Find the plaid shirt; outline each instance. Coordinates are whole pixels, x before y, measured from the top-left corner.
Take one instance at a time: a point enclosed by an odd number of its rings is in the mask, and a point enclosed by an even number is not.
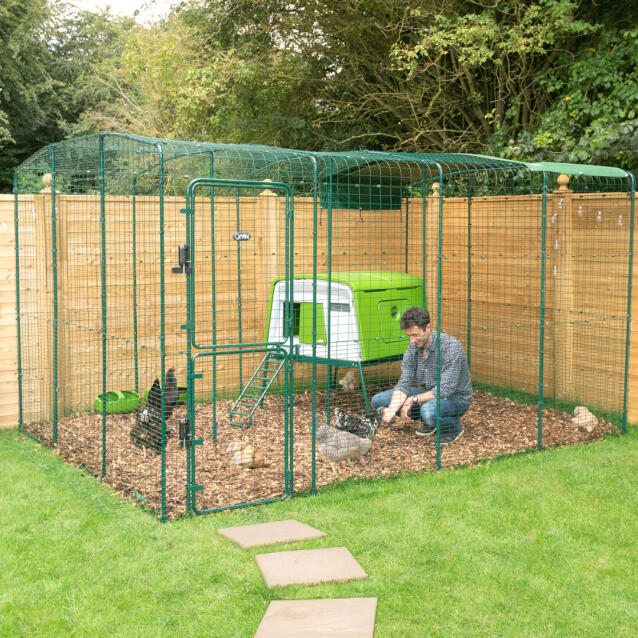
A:
[[[441,363],[440,384],[440,393],[441,399],[455,398],[469,404],[472,398],[472,389],[469,369],[465,352],[460,342],[449,334],[441,333],[440,359]],[[435,396],[437,392],[436,382],[437,370],[437,364],[436,345],[439,333],[433,331],[431,344],[427,347],[428,357],[426,361],[423,357],[423,349],[411,343],[404,354],[401,369],[401,375],[395,388],[409,396],[413,387],[418,387],[430,392]]]

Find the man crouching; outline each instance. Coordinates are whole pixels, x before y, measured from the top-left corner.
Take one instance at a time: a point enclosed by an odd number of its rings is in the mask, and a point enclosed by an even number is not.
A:
[[[411,307],[404,312],[400,321],[401,328],[410,339],[410,344],[403,357],[400,378],[394,388],[374,395],[371,402],[375,409],[384,406],[382,423],[388,424],[399,412],[402,420],[422,420],[424,425],[414,432],[421,437],[436,433],[437,415],[437,344],[439,333],[433,331],[428,311],[419,307]],[[459,418],[468,410],[472,397],[472,387],[466,354],[460,342],[449,334],[440,333],[440,443],[449,444],[459,439],[463,431]]]

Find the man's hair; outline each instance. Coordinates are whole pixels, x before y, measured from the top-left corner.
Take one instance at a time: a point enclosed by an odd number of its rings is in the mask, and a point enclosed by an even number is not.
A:
[[[405,310],[400,320],[400,328],[404,331],[416,326],[424,331],[429,323],[430,325],[430,316],[427,310],[418,306],[414,306]]]

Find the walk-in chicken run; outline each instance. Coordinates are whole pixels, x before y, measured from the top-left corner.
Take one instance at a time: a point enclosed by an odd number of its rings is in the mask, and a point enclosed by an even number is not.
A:
[[[107,133],[69,140],[37,152],[16,172],[16,260],[20,430],[164,520],[191,513],[215,512],[288,498],[348,479],[373,479],[471,464],[503,455],[589,441],[624,431],[627,423],[634,188],[633,176],[616,168],[516,162],[482,156],[367,152],[314,153],[273,148],[169,141]],[[426,309],[431,323],[411,323],[405,317],[422,317]],[[456,405],[461,422],[450,411]]]

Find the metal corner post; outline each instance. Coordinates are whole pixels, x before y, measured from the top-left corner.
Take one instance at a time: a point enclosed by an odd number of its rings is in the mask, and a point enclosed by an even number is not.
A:
[[[186,280],[187,294],[186,317],[186,331],[187,341],[186,346],[187,362],[187,418],[191,428],[194,428],[194,390],[193,386],[194,368],[192,353],[194,317],[193,307],[192,276],[187,273]],[[186,504],[187,512],[193,513],[195,508],[195,496],[192,488],[195,483],[194,450],[193,445],[187,445],[186,450]],[[186,192],[185,222],[187,243],[192,245],[191,215],[188,211],[193,208],[195,199],[190,184]],[[211,293],[214,300],[214,287]],[[214,252],[212,260],[214,264]]]
[[[19,216],[18,193],[18,185],[17,172],[14,172],[13,179],[14,205],[14,230],[15,234],[14,243],[15,252],[16,292],[16,322],[17,344],[17,359],[18,393],[19,425],[19,430],[22,431],[24,425],[23,416],[23,396],[22,373],[22,341],[20,311],[20,271],[19,248]]]
[[[238,340],[239,345],[243,343],[242,316],[242,288],[241,265],[241,242],[236,242],[237,274],[237,318]],[[240,189],[238,185],[235,189],[235,201],[236,229],[238,233],[241,231],[240,222]],[[241,351],[238,358],[238,364],[239,383],[243,388],[243,356]],[[288,254],[285,258],[288,259]]]
[[[107,313],[106,280],[106,240],[105,236],[106,232],[105,225],[105,173],[104,150],[104,135],[99,135],[99,159],[100,181],[100,222],[101,244],[100,254],[101,290],[102,334],[102,392],[104,399],[102,402],[102,459],[101,478],[104,478],[106,474],[106,413],[107,373]]]
[[[313,334],[312,357],[313,361],[312,366],[312,402],[311,445],[311,460],[312,466],[311,491],[312,495],[317,493],[316,482],[316,399],[317,375],[317,315],[316,311],[317,303],[317,259],[318,225],[318,204],[317,199],[319,195],[318,172],[317,160],[313,157],[313,182],[314,186],[313,199],[313,278],[312,287],[313,319],[312,328]]]
[[[288,497],[292,498],[294,483],[294,447],[293,404],[294,382],[294,374],[292,353],[289,349],[289,354],[286,362],[285,385],[286,404],[285,411],[284,443],[286,472],[288,483]],[[287,228],[286,233],[286,241],[288,245],[288,254],[286,267],[290,281],[289,326],[289,333],[292,346],[293,333],[294,275],[294,197],[292,193],[285,192],[286,211],[285,215]]]
[[[211,310],[212,332],[212,343],[217,344],[216,290],[216,268],[215,263],[216,259],[215,248],[215,189],[212,185],[209,192],[210,202],[210,235],[211,257],[210,261],[211,285]],[[212,376],[212,440],[217,441],[217,358],[213,353]],[[209,152],[209,178],[214,179],[215,163],[214,151]],[[195,206],[195,200],[193,196],[192,204],[186,203],[187,207],[187,211],[192,209],[192,213],[186,212],[186,223],[187,229],[190,229],[189,223],[191,214],[194,216]],[[195,243],[187,231],[187,243],[190,247],[192,261],[196,248]]]
[[[440,348],[441,344],[442,284],[442,268],[443,206],[444,176],[442,166],[438,165],[440,182],[438,206],[438,240],[437,273],[437,333],[436,356],[436,446],[437,450],[436,455],[436,463],[437,469],[441,469],[440,417],[440,392],[441,370]]]
[[[58,371],[58,283],[57,260],[57,243],[56,178],[55,155],[55,145],[50,150],[50,164],[52,177],[51,186],[51,239],[52,277],[52,289],[53,297],[52,301],[53,309],[53,442],[56,443],[58,439],[58,400],[59,394]]]
[[[135,391],[139,393],[139,373],[138,330],[138,312],[137,289],[137,239],[136,196],[137,176],[134,176],[132,182],[132,271],[133,279],[132,283],[133,289],[133,321],[134,343],[134,375]]]
[[[467,197],[468,201],[467,214],[467,270],[468,274],[467,281],[467,321],[466,344],[466,351],[468,366],[471,370],[471,338],[472,316],[472,183],[471,181],[472,173],[468,170],[468,178]]]
[[[160,339],[162,386],[161,400],[162,430],[161,467],[161,521],[166,522],[166,423],[165,408],[166,350],[165,344],[166,336],[165,297],[165,256],[164,183],[164,162],[162,145],[157,143],[159,159],[158,165],[159,193],[159,227],[160,249]]]
[[[630,222],[629,243],[628,266],[627,302],[626,323],[625,360],[623,395],[622,434],[626,434],[627,428],[627,407],[628,377],[631,335],[632,305],[633,269],[633,250],[634,228],[635,196],[635,179],[631,172],[628,176],[631,190],[630,195]]]
[[[541,213],[541,246],[540,301],[539,332],[539,369],[538,392],[538,423],[537,446],[538,451],[542,449],[543,405],[544,383],[544,356],[545,322],[545,304],[546,282],[546,250],[547,228],[547,174],[544,170],[543,175],[542,206]]]

